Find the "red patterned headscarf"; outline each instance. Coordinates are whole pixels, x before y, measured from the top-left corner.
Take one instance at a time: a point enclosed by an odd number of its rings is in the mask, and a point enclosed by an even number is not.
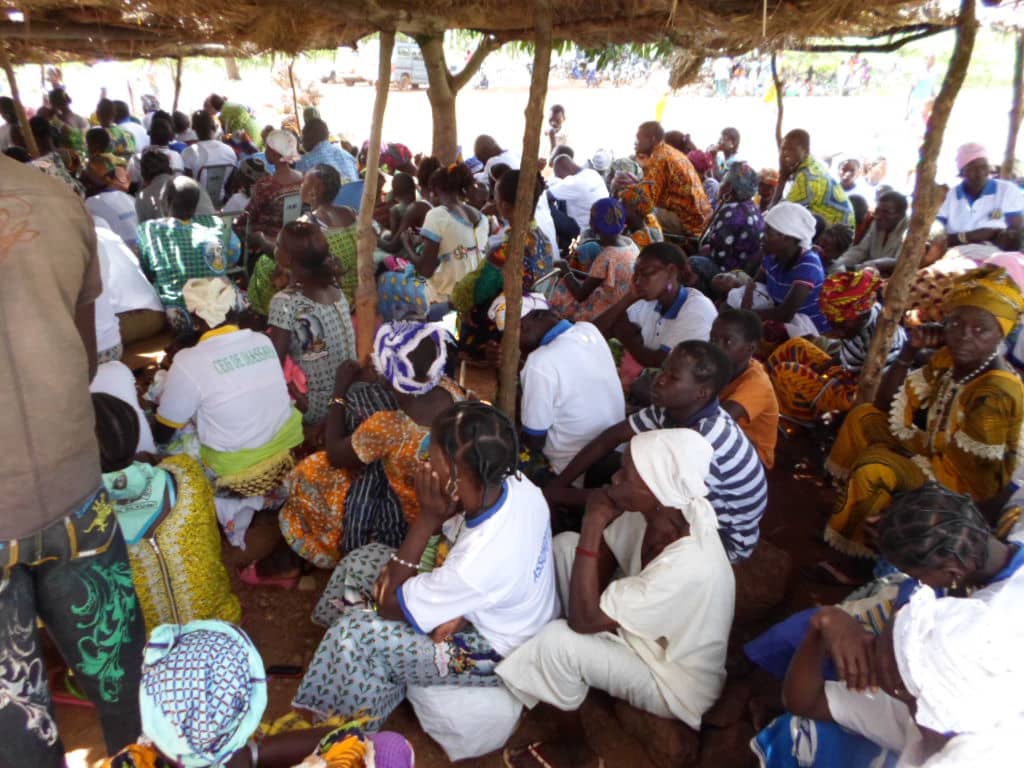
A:
[[[837,273],[826,278],[820,293],[819,304],[823,314],[830,323],[839,324],[853,320],[870,311],[876,300],[881,281],[879,274],[873,268],[860,271]]]

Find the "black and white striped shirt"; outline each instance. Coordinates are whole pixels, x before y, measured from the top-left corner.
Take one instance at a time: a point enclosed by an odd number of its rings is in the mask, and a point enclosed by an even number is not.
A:
[[[869,319],[855,337],[851,339],[843,339],[840,346],[839,356],[842,366],[849,371],[859,372],[863,367],[871,340],[881,316],[882,308],[880,304],[876,302],[871,309]],[[906,332],[902,325],[898,325],[886,361],[886,366],[891,365],[899,354],[906,340]]]
[[[739,426],[728,413],[721,409],[717,399],[701,410],[688,424],[675,424],[665,409],[655,406],[646,407],[629,417],[629,423],[635,433],[658,429],[684,427],[694,429],[707,439],[714,449],[709,474],[705,481],[708,488],[708,499],[718,516],[719,532],[730,561],[735,563],[748,558],[753,552],[759,539],[759,524],[767,505],[767,482],[763,467],[755,449]]]

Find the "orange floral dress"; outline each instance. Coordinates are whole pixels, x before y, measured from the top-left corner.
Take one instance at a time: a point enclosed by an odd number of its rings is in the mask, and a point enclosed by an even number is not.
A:
[[[334,568],[342,556],[341,546],[344,530],[344,512],[347,495],[358,470],[338,468],[331,465],[326,450],[308,456],[294,468],[286,480],[288,499],[279,513],[279,522],[282,533],[294,551],[307,561],[320,568]],[[419,462],[418,453],[430,428],[419,425],[402,410],[377,411],[363,421],[351,436],[351,446],[362,464],[381,461],[390,486],[401,503],[403,514],[411,522],[420,511],[412,480]],[[439,384],[457,402],[465,399],[465,393],[457,383],[445,376]]]

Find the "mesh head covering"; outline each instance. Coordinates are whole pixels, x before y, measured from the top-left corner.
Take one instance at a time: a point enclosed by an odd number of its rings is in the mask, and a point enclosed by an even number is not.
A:
[[[1005,269],[993,266],[985,266],[965,273],[956,280],[951,291],[947,296],[945,303],[946,313],[960,306],[973,306],[987,311],[993,315],[999,324],[1005,336],[1017,323],[1024,308],[1024,299],[1019,288]]]
[[[438,385],[443,374],[447,358],[446,331],[438,324],[401,321],[383,324],[378,330],[374,340],[372,358],[373,366],[379,374],[385,377],[398,392],[416,395],[425,394]],[[410,356],[423,340],[431,337],[435,341],[438,351],[437,356],[427,372],[425,381],[418,381]]]
[[[144,652],[142,679],[139,695],[143,734],[167,757],[188,768],[224,765],[257,729],[267,703],[265,672],[261,657],[250,639],[240,628],[224,621],[194,621],[186,625],[160,625],[152,634]]]
[[[1024,713],[1024,700],[1018,695],[1024,684],[1024,666],[1020,662],[1020,649],[1024,643],[1024,621],[1021,617],[1020,607],[1024,592],[1024,583],[1012,577],[1004,586],[982,599],[983,590],[970,598],[938,598],[929,587],[918,588],[908,604],[896,613],[893,634],[895,655],[902,683],[917,700],[916,720],[920,725],[940,733],[967,734],[998,730],[1001,724],[1019,719]]]
[[[250,182],[254,182],[260,178],[268,175],[268,171],[264,160],[257,157],[248,157],[241,161],[238,166],[238,171],[241,176]]]
[[[640,215],[645,217],[654,212],[654,203],[651,191],[651,182],[640,182],[623,186],[618,189],[617,194],[620,200],[626,205],[632,207]]]
[[[768,210],[764,216],[765,223],[781,234],[796,239],[804,250],[810,248],[815,234],[816,226],[814,216],[805,208],[798,204],[790,202],[780,202]]]
[[[825,280],[819,296],[819,305],[828,322],[838,324],[855,319],[870,311],[877,299],[878,289],[882,282],[877,272],[871,269],[859,271],[838,273],[828,276]]]
[[[621,234],[625,227],[625,210],[621,202],[613,197],[599,199],[592,207],[590,219],[592,228],[601,235],[610,236]]]
[[[730,165],[722,181],[723,184],[728,183],[731,187],[733,199],[739,202],[750,200],[758,192],[759,176],[757,172],[746,163],[737,162]]]

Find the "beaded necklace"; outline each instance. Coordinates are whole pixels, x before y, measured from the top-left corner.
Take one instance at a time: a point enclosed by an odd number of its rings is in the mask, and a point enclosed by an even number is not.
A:
[[[929,428],[934,423],[935,429],[929,429],[930,434],[929,441],[933,450],[935,450],[935,436],[945,428],[947,420],[950,416],[951,406],[962,387],[986,371],[999,354],[998,348],[975,369],[960,379],[954,379],[952,368],[942,374],[934,404],[929,421]]]

